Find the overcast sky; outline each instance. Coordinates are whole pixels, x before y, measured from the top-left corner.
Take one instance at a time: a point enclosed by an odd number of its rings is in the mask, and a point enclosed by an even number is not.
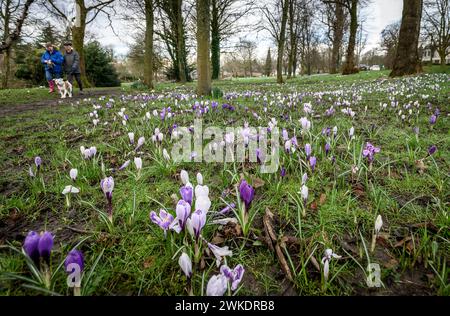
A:
[[[367,18],[364,28],[368,34],[367,44],[365,51],[373,48],[377,46],[380,40],[380,34],[384,27],[401,19],[402,10],[403,4],[403,0],[371,0],[370,5],[362,12]],[[102,44],[112,47],[117,55],[126,55],[128,51],[128,44],[132,42],[133,29],[125,25],[118,19],[114,20],[114,28],[118,36],[114,34],[103,19],[100,19],[99,22],[94,24],[90,30]],[[258,44],[258,48],[257,52],[259,59],[264,57],[269,46],[274,46],[266,34],[262,33],[247,34],[247,38],[255,40]]]

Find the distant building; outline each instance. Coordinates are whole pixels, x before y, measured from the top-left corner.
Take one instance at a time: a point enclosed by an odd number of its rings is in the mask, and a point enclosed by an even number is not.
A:
[[[438,50],[434,50],[434,54],[432,54],[431,46],[427,46],[423,48],[422,53],[422,62],[435,64],[439,64],[441,63],[441,59],[437,51]],[[446,64],[450,64],[450,46],[446,51]]]

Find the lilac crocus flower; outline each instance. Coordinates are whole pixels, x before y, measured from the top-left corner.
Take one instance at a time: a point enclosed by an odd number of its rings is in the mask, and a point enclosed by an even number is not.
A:
[[[365,147],[363,151],[363,156],[367,158],[370,163],[374,160],[374,154],[380,152],[380,148],[373,146],[371,143],[367,142]]]
[[[429,120],[429,123],[432,125],[436,123],[437,117],[434,113],[433,116],[432,114]]]
[[[183,200],[191,205],[192,205],[193,195],[193,190],[191,186],[190,186],[187,185],[180,188],[180,194]]]
[[[127,160],[119,169],[119,171],[120,171],[126,168],[130,164],[131,160]]]
[[[254,199],[254,195],[255,191],[253,187],[248,184],[245,180],[242,180],[240,185],[239,187],[240,197],[243,202],[244,200],[246,210],[248,210],[250,206],[253,199]]]
[[[309,157],[310,157],[312,149],[311,150],[311,146],[309,143],[305,145],[305,152],[308,158]]]
[[[231,210],[235,208],[235,203],[231,203],[231,204],[222,209],[219,213],[219,214],[223,215],[228,214]]]
[[[289,139],[287,130],[285,129],[283,129],[282,132],[282,136],[284,141],[287,141]]]
[[[107,199],[108,205],[107,210],[109,218],[112,222],[112,192],[114,188],[114,181],[113,177],[109,177],[102,179],[100,185]]]
[[[48,263],[49,263],[51,251],[53,247],[53,237],[51,233],[47,231],[46,230],[40,237],[38,245],[39,255]]]
[[[23,246],[23,248],[25,252],[33,261],[37,266],[39,263],[39,250],[38,248],[40,237],[38,233],[34,231],[30,231],[25,239]]]
[[[79,250],[71,250],[68,254],[65,260],[64,264],[66,272],[69,273],[69,274],[73,272],[73,269],[68,270],[69,265],[77,264],[80,269],[80,274],[84,269],[84,258],[83,253]]]
[[[312,171],[314,171],[316,164],[317,160],[316,157],[312,156],[311,156],[309,160]]]
[[[37,170],[41,170],[40,169],[42,163],[42,159],[38,156],[36,156],[34,161],[36,166]]]
[[[188,221],[190,227],[191,227],[193,235],[194,235],[196,239],[198,239],[203,228],[206,222],[206,213],[201,210],[198,210],[193,213],[192,213],[191,217]]]
[[[159,216],[153,211],[150,212],[150,217],[151,221],[159,226],[166,232],[167,231],[174,220],[174,217],[169,213],[162,209],[160,209],[159,214]]]
[[[187,202],[184,200],[179,200],[177,205],[176,207],[176,211],[178,223],[181,229],[184,229],[185,224],[191,213],[191,205]]]
[[[327,156],[331,148],[330,144],[328,143],[327,142],[325,146],[325,150],[326,156]]]
[[[206,291],[206,295],[209,296],[223,296],[227,290],[228,286],[228,280],[226,276],[222,274],[217,274],[219,275],[213,275],[208,282]]]
[[[434,154],[436,152],[437,148],[435,145],[432,145],[430,148],[429,146],[428,153],[430,156]]]
[[[227,265],[221,266],[220,271],[231,283],[231,290],[234,291],[236,290],[239,284],[242,280],[245,270],[243,266],[240,264],[233,269],[230,269]]]

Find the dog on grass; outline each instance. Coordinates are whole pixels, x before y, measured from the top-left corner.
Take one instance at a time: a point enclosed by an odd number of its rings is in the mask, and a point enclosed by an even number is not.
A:
[[[63,80],[65,79],[59,78],[58,79],[54,79],[54,81],[61,95],[62,100],[63,99],[67,97],[72,98],[72,92],[73,88],[71,83],[68,81]]]

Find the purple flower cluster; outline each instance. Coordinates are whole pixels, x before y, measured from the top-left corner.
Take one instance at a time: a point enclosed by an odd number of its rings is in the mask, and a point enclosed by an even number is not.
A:
[[[371,162],[375,159],[374,158],[375,153],[379,153],[381,148],[373,146],[371,143],[367,142],[365,147],[363,151],[363,156],[368,159],[369,162]]]

